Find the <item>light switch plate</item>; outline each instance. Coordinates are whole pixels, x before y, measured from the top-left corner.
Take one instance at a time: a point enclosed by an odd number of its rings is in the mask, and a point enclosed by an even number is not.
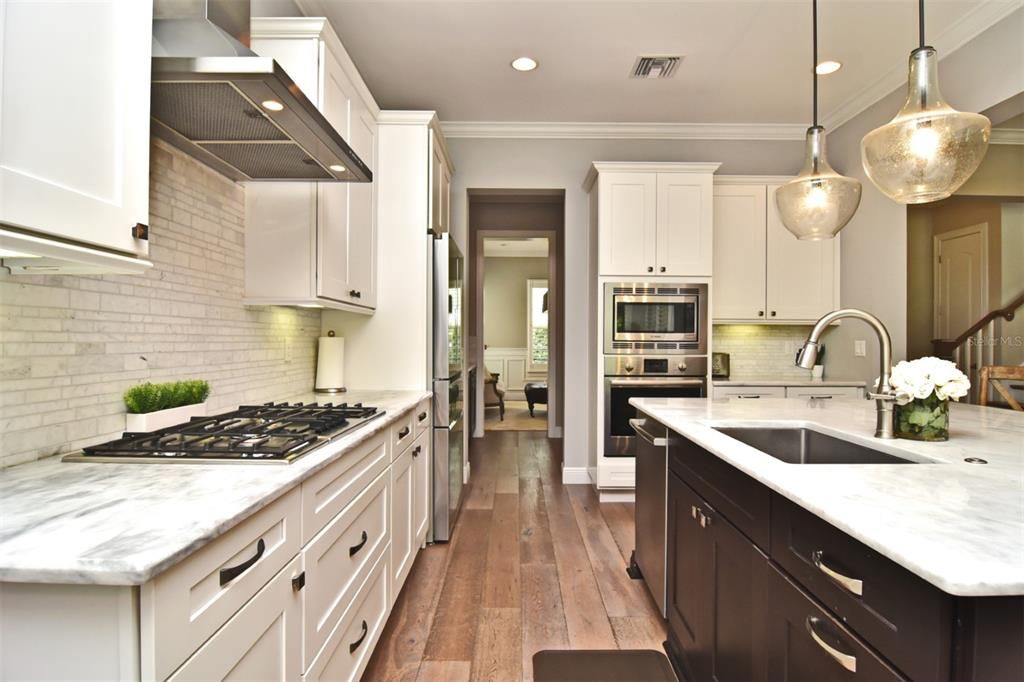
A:
[[[866,340],[855,340],[854,345],[854,353],[855,357],[866,357]]]

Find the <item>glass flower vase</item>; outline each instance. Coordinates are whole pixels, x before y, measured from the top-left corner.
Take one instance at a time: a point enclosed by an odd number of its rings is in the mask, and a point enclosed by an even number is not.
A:
[[[934,392],[929,397],[922,399],[915,399],[905,405],[895,405],[895,434],[897,438],[925,441],[947,441],[949,436],[949,401],[940,399]]]

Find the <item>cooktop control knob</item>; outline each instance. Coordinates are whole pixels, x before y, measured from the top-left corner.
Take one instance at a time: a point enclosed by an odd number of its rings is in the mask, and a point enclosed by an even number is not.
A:
[[[633,364],[628,364],[623,368],[628,372],[633,372],[635,368]]]
[[[679,362],[677,365],[677,370],[681,372],[685,371],[687,367],[686,363],[684,362]]]

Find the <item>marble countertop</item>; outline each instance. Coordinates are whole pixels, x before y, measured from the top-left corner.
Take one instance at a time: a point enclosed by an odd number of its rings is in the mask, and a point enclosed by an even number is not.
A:
[[[633,406],[947,593],[959,596],[1024,595],[1024,412],[955,404],[951,405],[949,442],[927,443],[906,440],[884,441],[874,438],[875,406],[871,401],[807,401],[772,399],[755,401],[688,399],[631,399]],[[909,465],[787,464],[714,430],[714,426],[746,426],[803,426],[850,441],[928,463]],[[966,464],[967,457],[985,458],[989,464]]]
[[[121,585],[140,585],[267,505],[374,434],[388,427],[394,419],[431,394],[424,391],[354,391],[337,396],[309,394],[287,398],[294,402],[360,402],[382,408],[387,414],[286,465],[253,463],[240,465],[64,462],[57,456],[0,471],[0,581]]]
[[[776,375],[764,374],[766,375],[733,375],[728,378],[712,378],[712,386],[722,386],[783,387],[787,386],[806,387],[858,387],[863,388],[867,385],[864,380],[848,379],[815,379],[808,377],[787,378]]]

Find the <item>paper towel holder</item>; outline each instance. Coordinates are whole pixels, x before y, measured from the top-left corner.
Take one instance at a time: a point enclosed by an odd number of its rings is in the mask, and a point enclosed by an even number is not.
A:
[[[323,351],[318,352],[317,374],[314,389],[314,393],[333,394],[343,393],[348,390],[343,386],[337,387],[321,387],[321,383],[325,381],[321,374],[321,368],[323,364]],[[334,330],[329,330],[327,334],[328,338],[333,338],[337,335]]]

